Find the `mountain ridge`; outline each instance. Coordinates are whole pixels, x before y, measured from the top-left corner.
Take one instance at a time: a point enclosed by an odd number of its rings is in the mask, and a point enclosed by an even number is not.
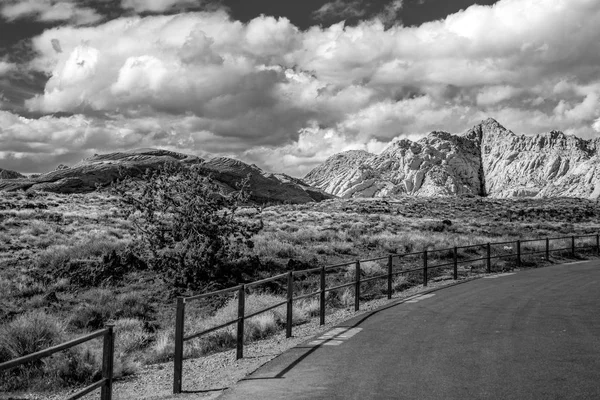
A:
[[[384,197],[406,195],[428,196],[471,195],[499,197],[571,197],[600,198],[600,138],[586,140],[556,131],[529,136],[516,134],[492,118],[487,118],[461,134],[454,134],[443,131],[434,131],[417,141],[402,139],[393,140],[380,154],[344,152],[334,155],[306,175],[303,179],[309,184],[339,197]],[[351,156],[360,153],[360,158]]]
[[[197,165],[212,176],[216,183],[226,192],[233,192],[245,178],[249,176],[248,187],[251,201],[259,203],[305,203],[324,200],[335,197],[315,188],[311,187],[301,180],[282,174],[268,174],[255,165],[250,165],[238,160],[225,157],[216,157],[208,160],[192,155],[159,149],[136,149],[130,151],[96,154],[81,161],[70,167],[62,165],[55,170],[28,178],[14,171],[0,170],[0,191],[44,191],[60,193],[85,193],[94,191],[99,187],[106,186],[123,175],[128,176],[139,177],[148,169],[155,169],[168,162],[175,162],[191,165]]]

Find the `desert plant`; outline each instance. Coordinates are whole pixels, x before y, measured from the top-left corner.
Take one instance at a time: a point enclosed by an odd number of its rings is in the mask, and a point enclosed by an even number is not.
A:
[[[178,163],[167,163],[157,169],[147,171],[141,180],[127,176],[112,187],[114,191],[126,206],[128,215],[132,220],[141,238],[142,247],[141,251],[148,256],[150,265],[156,270],[162,272],[178,287],[203,287],[209,282],[228,281],[220,272],[224,265],[243,256],[243,249],[253,248],[252,236],[262,228],[262,219],[257,223],[236,217],[237,206],[248,200],[248,195],[245,187],[247,180],[243,181],[238,190],[228,194],[199,166],[188,166]]]

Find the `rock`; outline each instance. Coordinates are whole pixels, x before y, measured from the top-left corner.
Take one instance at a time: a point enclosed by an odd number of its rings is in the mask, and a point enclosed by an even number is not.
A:
[[[0,168],[0,179],[4,180],[21,179],[27,179],[25,176],[17,172]]]
[[[32,190],[62,193],[85,193],[110,184],[121,176],[140,176],[148,169],[155,169],[167,162],[177,162],[200,166],[210,173],[226,192],[234,191],[246,176],[250,176],[249,185],[251,200],[261,203],[274,202],[303,203],[323,200],[334,197],[321,190],[309,186],[301,180],[282,174],[267,174],[259,168],[230,158],[220,157],[207,161],[195,156],[158,149],[139,149],[133,151],[104,154],[97,154],[78,163],[71,167],[59,168],[55,170],[32,179],[28,179],[16,173],[15,178],[0,180],[0,190],[10,191],[19,190]]]
[[[261,203],[273,202],[280,203],[304,203],[318,201],[335,197],[318,189],[311,187],[302,181],[298,179],[290,177],[284,174],[274,174],[266,173],[255,165],[249,165],[241,161],[225,157],[218,157],[200,164],[218,181],[225,185],[227,190],[231,191],[236,190],[239,184],[244,178],[249,177],[248,183],[251,200]]]
[[[305,178],[306,182],[329,193],[343,197],[378,197],[397,196],[406,194],[421,196],[473,195],[499,197],[551,197],[556,196],[594,198],[600,197],[600,139],[586,140],[556,131],[534,136],[519,136],[508,130],[493,119],[488,119],[459,135],[436,131],[416,142],[405,139],[393,141],[381,154],[377,155],[362,151],[351,151],[335,155],[309,173]]]

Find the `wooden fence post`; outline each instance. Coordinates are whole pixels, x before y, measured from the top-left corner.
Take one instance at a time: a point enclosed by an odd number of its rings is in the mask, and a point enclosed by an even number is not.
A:
[[[388,266],[387,287],[387,298],[390,299],[392,298],[392,283],[393,263],[393,256],[390,254],[388,257]]]
[[[427,286],[428,277],[427,276],[428,263],[427,256],[427,250],[424,250],[423,255],[423,286]]]
[[[286,327],[286,338],[290,338],[292,335],[293,308],[293,271],[290,270],[288,273],[287,292],[287,304]]]
[[[596,237],[596,242],[597,256],[600,256],[600,234],[597,234]]]
[[[575,257],[575,236],[572,236],[571,239],[571,254],[574,259]]]
[[[517,249],[517,267],[520,268],[521,266],[521,241],[519,240],[518,239],[516,243]]]
[[[185,299],[182,297],[178,297],[177,300],[176,316],[175,329],[175,338],[174,361],[173,391],[174,394],[181,393],[182,387],[182,374],[183,352],[184,323],[185,307]]]
[[[324,325],[325,323],[325,282],[325,266],[322,266],[320,273],[320,325]]]
[[[458,273],[457,269],[458,263],[457,257],[458,259],[458,253],[457,255],[458,250],[456,246],[454,246],[453,253],[453,279],[456,280],[458,279]]]
[[[238,315],[237,330],[236,353],[236,359],[240,359],[243,358],[244,327],[245,311],[245,286],[246,285],[242,284],[239,290],[238,299]]]
[[[548,261],[549,261],[550,246],[549,243],[550,241],[548,237],[547,237],[545,241],[546,242],[545,255],[545,260]]]
[[[107,381],[101,388],[101,400],[112,400],[112,384],[113,376],[114,354],[114,330],[113,332],[114,325],[109,324],[105,326],[108,330],[104,337],[103,350],[102,377]]]
[[[487,269],[487,273],[491,273],[491,247],[490,243],[487,243],[486,248],[487,254],[486,265]]]
[[[360,261],[357,260],[355,264],[355,302],[354,307],[355,311],[358,311],[360,307],[360,273],[361,275]]]

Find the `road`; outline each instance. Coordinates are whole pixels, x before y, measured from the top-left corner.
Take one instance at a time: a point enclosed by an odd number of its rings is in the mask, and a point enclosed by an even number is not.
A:
[[[349,320],[320,338],[314,338],[272,360],[222,395],[220,399],[459,399],[600,399],[600,262],[596,260],[523,271],[514,274],[476,280],[442,289],[408,302],[393,303],[381,309]]]

